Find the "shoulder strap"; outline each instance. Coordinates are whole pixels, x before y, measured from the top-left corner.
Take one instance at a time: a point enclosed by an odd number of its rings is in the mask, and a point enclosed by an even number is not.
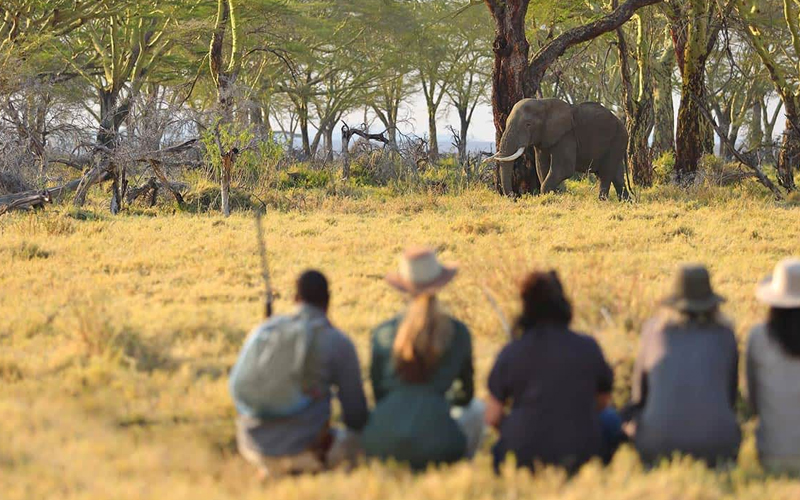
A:
[[[302,387],[303,391],[313,397],[318,397],[317,393],[319,388],[315,387],[316,380],[314,380],[315,371],[316,366],[320,360],[316,349],[319,332],[323,327],[327,326],[327,319],[320,318],[307,322],[305,327],[307,339],[305,352],[302,369]]]

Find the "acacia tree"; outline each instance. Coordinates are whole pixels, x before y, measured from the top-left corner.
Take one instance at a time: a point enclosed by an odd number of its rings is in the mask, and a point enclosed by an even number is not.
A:
[[[703,115],[701,107],[705,105],[707,96],[706,81],[706,64],[720,33],[733,6],[733,0],[726,0],[724,4],[709,0],[674,0],[664,4],[666,13],[669,20],[678,67],[682,78],[681,95],[676,136],[676,157],[674,170],[677,182],[686,182],[694,179],[700,158],[707,153],[713,153],[713,129]]]
[[[412,14],[410,5],[406,2],[372,2],[368,11],[374,14],[365,22],[370,28],[369,37],[372,42],[372,48],[364,54],[366,62],[379,72],[374,86],[369,89],[364,97],[370,109],[385,128],[390,148],[398,150],[398,124],[401,119],[400,112],[402,106],[418,89],[418,79],[413,68],[412,58],[408,57],[408,47],[417,25],[417,18]]]
[[[415,11],[418,21],[411,40],[416,53],[414,64],[427,108],[428,140],[428,156],[431,161],[436,161],[439,156],[437,117],[440,107],[457,74],[455,63],[465,57],[469,49],[467,44],[454,43],[452,24],[439,22],[428,23],[424,20],[432,16],[439,17],[445,15],[449,6],[449,2],[433,2],[429,5],[419,5]]]
[[[710,59],[707,73],[708,85],[707,102],[714,115],[717,123],[731,145],[736,145],[742,128],[752,114],[753,104],[769,85],[769,81],[764,81],[761,63],[751,50],[737,39],[731,39],[734,33],[728,33],[726,46],[715,52]],[[734,152],[724,141],[720,146],[720,156],[727,161],[733,160]],[[756,128],[760,128],[761,115],[760,110],[756,116],[757,124]]]
[[[99,113],[87,106],[87,111],[93,115],[98,125],[95,142],[100,159],[83,177],[77,189],[73,202],[77,207],[84,204],[89,188],[104,176],[110,176],[113,183],[111,206],[112,213],[116,213],[121,207],[126,184],[124,166],[114,164],[112,156],[118,144],[120,128],[130,111],[133,99],[145,83],[148,77],[171,47],[174,41],[169,35],[169,29],[174,21],[171,12],[172,2],[156,0],[149,4],[133,4],[101,18],[96,18],[84,24],[63,40],[58,49],[62,58],[96,93]]]
[[[746,26],[745,32],[751,44],[769,73],[770,78],[782,102],[786,119],[786,124],[777,166],[779,183],[788,190],[795,189],[793,169],[800,163],[800,99],[800,9],[800,3],[796,0],[783,0],[783,15],[778,17],[774,11],[775,5],[745,0],[737,0],[737,9]],[[791,51],[779,41],[785,38],[779,34],[777,38],[768,38],[764,36],[769,28],[769,19],[780,18],[791,41]]]
[[[484,0],[495,22],[495,37],[493,45],[494,63],[492,82],[492,99],[493,115],[496,131],[496,142],[499,147],[507,118],[514,104],[522,98],[538,96],[543,79],[550,66],[570,48],[616,29],[629,20],[639,8],[658,3],[662,0],[628,0],[599,18],[568,30],[551,40],[539,49],[529,61],[529,45],[525,31],[525,18],[531,0]],[[538,190],[538,181],[535,174],[533,151],[526,151],[524,156],[515,162],[512,185],[513,195]],[[497,170],[497,184],[499,190],[499,170]]]
[[[626,126],[629,138],[627,149],[628,164],[631,169],[634,182],[642,186],[651,186],[653,181],[653,173],[650,149],[648,142],[654,123],[654,106],[651,61],[652,27],[654,21],[651,12],[643,8],[635,17],[636,36],[634,48],[630,51],[624,27],[617,28],[619,64],[623,85],[623,102],[626,118]],[[631,59],[636,63],[635,75],[631,67]]]
[[[459,119],[458,141],[457,142],[459,159],[463,161],[467,158],[467,135],[476,106],[485,100],[485,92],[490,82],[488,69],[491,53],[490,42],[491,34],[480,14],[486,15],[471,8],[458,15],[453,21],[453,34],[451,40],[450,63],[453,73],[451,83],[446,92],[452,105],[456,109]]]
[[[77,2],[73,0],[51,0],[44,2],[37,0],[4,0],[0,5],[0,93],[9,93],[17,87],[11,83],[21,71],[20,64],[35,56],[46,46],[46,42],[66,36],[93,19],[106,16],[127,2],[120,1],[112,2]]]

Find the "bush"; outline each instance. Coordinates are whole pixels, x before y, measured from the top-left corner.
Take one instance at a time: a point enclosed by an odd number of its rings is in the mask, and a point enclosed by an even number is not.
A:
[[[672,181],[674,173],[675,159],[675,155],[673,151],[664,151],[658,158],[653,161],[654,179],[654,184],[658,185],[661,184],[667,184]]]
[[[290,172],[286,171],[280,173],[278,179],[278,189],[285,190],[296,188],[313,189],[321,189],[327,187],[332,181],[332,175],[330,171],[324,170],[316,170],[305,167],[301,167]]]

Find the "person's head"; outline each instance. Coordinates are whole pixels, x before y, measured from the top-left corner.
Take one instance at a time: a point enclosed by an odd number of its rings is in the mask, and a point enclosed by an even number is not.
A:
[[[393,346],[393,358],[398,375],[408,382],[417,383],[426,381],[438,364],[441,357],[449,345],[454,330],[452,321],[441,307],[435,294],[451,281],[457,272],[455,266],[447,266],[440,263],[432,250],[425,248],[411,248],[401,256],[397,272],[387,274],[386,279],[389,284],[408,295],[411,301],[398,329]]]
[[[523,333],[538,325],[545,324],[552,324],[568,326],[572,319],[572,307],[564,292],[563,287],[555,270],[549,271],[534,271],[527,275],[522,282],[520,288],[520,296],[522,303],[522,312],[517,321],[517,326]]]
[[[316,270],[306,270],[296,279],[296,290],[295,301],[299,303],[309,304],[327,312],[330,300],[330,296],[328,282],[325,276],[320,272]]]
[[[726,299],[714,292],[711,284],[710,275],[706,267],[699,264],[685,264],[680,266],[674,276],[672,290],[661,302],[668,312],[677,314],[680,321],[687,321],[703,323],[727,323],[720,314],[719,307]]]
[[[778,342],[786,353],[793,357],[800,357],[800,259],[794,258],[787,258],[777,264],[772,275],[761,282],[757,289],[756,295],[760,301],[770,306],[767,324],[768,334]]]

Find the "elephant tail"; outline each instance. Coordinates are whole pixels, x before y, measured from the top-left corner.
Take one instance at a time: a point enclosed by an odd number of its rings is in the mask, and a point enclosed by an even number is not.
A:
[[[624,165],[625,187],[629,194],[629,201],[635,202],[637,198],[635,191],[633,189],[633,182],[632,184],[628,159],[626,154],[624,161]]]

